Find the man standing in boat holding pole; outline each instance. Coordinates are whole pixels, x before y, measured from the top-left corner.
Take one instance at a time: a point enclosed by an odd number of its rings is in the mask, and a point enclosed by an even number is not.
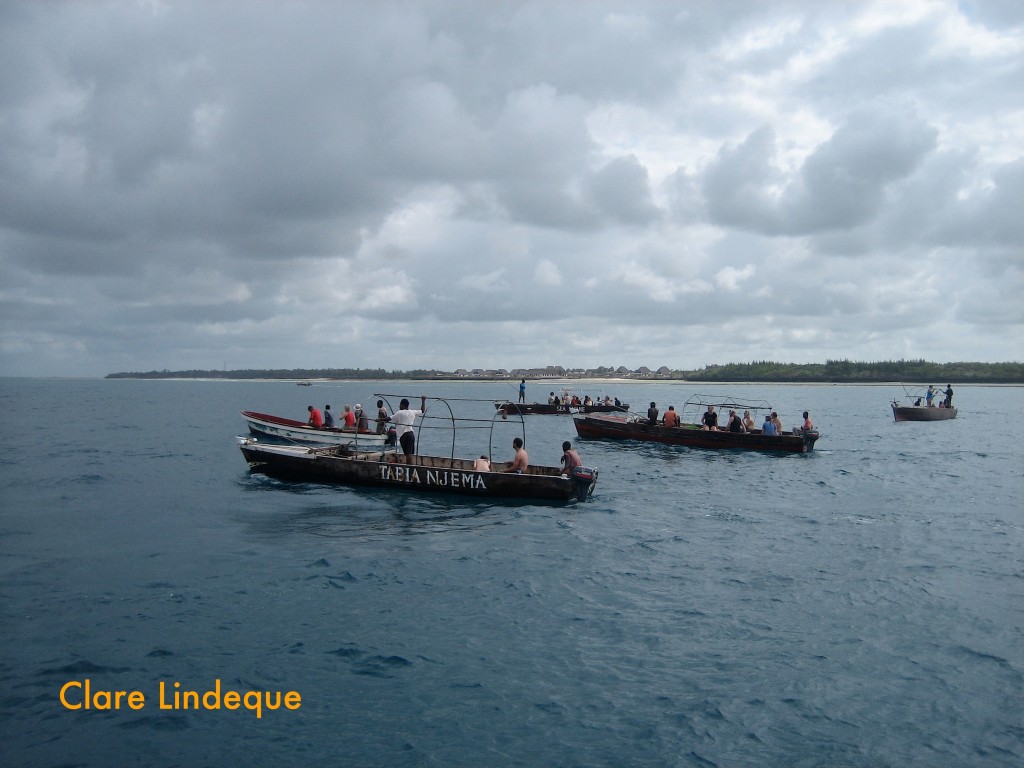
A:
[[[424,416],[426,409],[426,396],[421,396],[421,409],[409,409],[409,400],[403,398],[400,403],[400,410],[395,412],[388,420],[395,425],[397,438],[406,459],[406,463],[411,463],[411,458],[415,453],[415,435],[413,428],[416,416]]]

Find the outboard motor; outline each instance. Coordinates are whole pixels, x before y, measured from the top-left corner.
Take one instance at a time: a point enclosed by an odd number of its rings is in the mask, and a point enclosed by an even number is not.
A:
[[[577,500],[584,501],[590,496],[595,487],[598,475],[598,470],[593,468],[579,466],[572,468],[570,476],[575,486]]]

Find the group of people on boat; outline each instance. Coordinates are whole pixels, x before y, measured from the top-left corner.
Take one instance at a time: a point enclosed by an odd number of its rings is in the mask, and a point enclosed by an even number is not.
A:
[[[941,408],[952,408],[953,389],[948,383],[946,390],[941,392],[944,396],[943,400],[937,405]],[[929,385],[925,397],[927,407],[935,407],[934,400],[936,396],[940,393],[933,385]],[[916,406],[921,406],[921,398],[917,398],[914,404]]]
[[[588,394],[581,399],[578,395],[569,396],[566,392],[564,399],[556,394],[552,390],[549,394],[547,401],[549,405],[591,406],[598,405],[609,405],[621,406],[621,402],[618,397],[612,398],[609,394],[602,399],[595,400]]]
[[[741,418],[735,409],[729,411],[728,419],[724,425],[720,425],[716,406],[709,404],[701,419],[699,426],[702,430],[744,433],[760,431],[763,435],[781,435],[783,431],[782,422],[775,410],[766,415],[759,431],[749,410],[745,410]],[[670,405],[659,421],[659,410],[655,402],[651,401],[647,414],[648,424],[652,426],[678,427],[683,425],[674,407]],[[803,411],[803,425],[796,429],[806,432],[815,430],[808,411]]]
[[[317,429],[333,429],[340,428],[350,430],[356,430],[360,432],[369,432],[369,422],[360,404],[356,404],[354,409],[347,404],[343,407],[340,425],[336,420],[330,404],[326,404],[322,412],[312,404],[307,407],[309,416],[306,424]]]
[[[510,465],[504,472],[522,474],[527,472],[529,468],[529,457],[521,438],[515,437],[512,444],[514,455]],[[572,447],[571,442],[565,440],[562,445],[562,456],[560,460],[563,475],[568,475],[572,473],[573,468],[582,466],[582,462],[578,454]],[[481,455],[474,463],[474,471],[492,472],[491,462],[486,455]]]

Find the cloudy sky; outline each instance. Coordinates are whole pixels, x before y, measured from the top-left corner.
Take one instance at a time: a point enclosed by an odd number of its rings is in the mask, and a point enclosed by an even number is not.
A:
[[[935,361],[1024,361],[1024,4],[1016,0],[920,0],[761,2],[308,1],[15,2],[0,4],[0,375],[94,376],[116,371],[207,368],[382,367],[386,369],[612,365],[688,368],[726,362],[924,359]]]

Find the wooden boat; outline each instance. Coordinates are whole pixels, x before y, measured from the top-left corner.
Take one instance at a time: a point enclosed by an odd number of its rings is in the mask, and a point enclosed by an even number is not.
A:
[[[958,412],[956,408],[945,404],[945,398],[939,399],[939,395],[945,394],[936,390],[933,399],[937,404],[927,405],[927,390],[924,386],[910,387],[903,385],[904,393],[903,403],[894,398],[891,404],[895,422],[910,421],[937,421],[955,419]]]
[[[548,415],[586,413],[628,412],[629,404],[620,405],[597,403],[590,405],[577,405],[562,403],[558,404],[540,403],[514,403],[506,400],[505,402],[495,402],[495,407],[502,415]]]
[[[661,422],[651,425],[646,417],[638,415],[574,415],[574,424],[580,437],[591,439],[633,440],[708,449],[724,449],[802,453],[811,452],[820,435],[817,430],[806,431],[798,429],[784,432],[780,435],[764,435],[760,429],[744,432],[733,432],[720,428],[716,430],[704,430],[696,420],[688,423],[685,419],[695,411],[713,404],[727,415],[729,410],[758,412],[772,409],[764,400],[753,403],[741,403],[729,398],[698,395],[689,399],[680,411],[680,422],[678,426],[667,427]]]
[[[891,405],[895,421],[899,422],[906,421],[936,421],[954,419],[957,415],[957,409],[953,407],[935,406],[919,406],[911,404],[901,404],[895,399]]]
[[[428,399],[447,407],[449,418],[436,416],[436,407],[420,418],[416,443],[419,447],[424,422],[447,421],[444,427],[426,426],[427,429],[450,429],[452,434],[452,455],[448,457],[423,455],[404,456],[388,445],[369,449],[357,445],[309,446],[262,443],[251,437],[239,437],[239,446],[252,471],[287,480],[395,488],[416,492],[443,493],[510,499],[538,499],[558,501],[585,500],[592,494],[599,473],[593,468],[577,467],[567,475],[558,467],[532,465],[523,473],[507,472],[512,462],[491,462],[491,471],[474,470],[475,460],[454,457],[456,429],[480,430],[487,428],[483,419],[455,418],[447,398]],[[506,421],[496,413],[488,422],[490,431],[486,456],[491,454],[495,425]],[[387,399],[401,397],[397,395],[374,394],[385,401],[394,413]],[[525,443],[525,422],[520,418]]]
[[[388,435],[342,428],[315,428],[302,421],[251,411],[241,411],[251,434],[258,436],[275,438],[279,440],[309,445],[345,445],[352,444],[357,447],[370,447],[384,445]]]
[[[495,463],[491,472],[475,471],[473,459],[413,455],[407,464],[405,457],[392,451],[355,451],[346,446],[305,446],[264,444],[249,438],[239,438],[241,450],[252,471],[285,480],[360,486],[375,486],[423,492],[512,499],[538,499],[560,501],[585,500],[592,494],[598,474],[596,470],[580,467],[575,468],[571,476],[563,475],[560,468],[531,465],[525,474],[503,472],[512,462]]]
[[[616,405],[611,403],[606,404],[598,400],[589,405],[571,403],[573,387],[561,387],[558,404],[545,402],[522,403],[507,401],[496,401],[494,405],[496,410],[504,416],[513,415],[549,415],[585,413],[628,412],[629,404]]]

